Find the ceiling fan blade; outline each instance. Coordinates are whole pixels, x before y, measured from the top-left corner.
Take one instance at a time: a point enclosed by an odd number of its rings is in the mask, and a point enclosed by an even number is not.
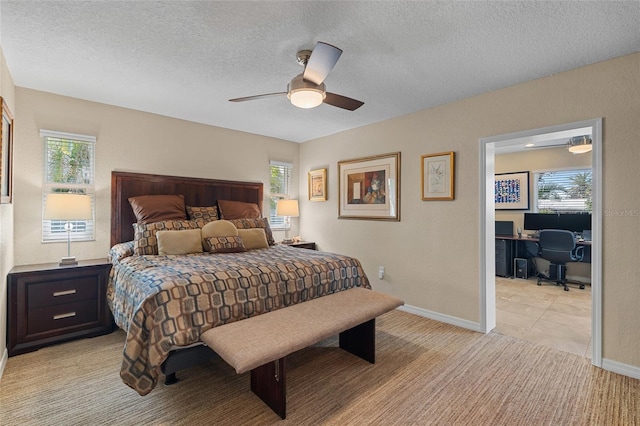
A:
[[[303,76],[304,80],[319,85],[325,80],[329,73],[334,67],[342,53],[342,50],[332,45],[319,41],[316,44],[306,65]]]
[[[240,102],[253,100],[279,96],[285,95],[288,93],[286,92],[278,92],[274,93],[264,94],[245,97],[230,99],[228,100],[231,102]]]
[[[323,103],[327,104],[344,109],[352,111],[356,110],[365,103],[351,98],[336,94],[328,92],[326,92],[326,96]]]

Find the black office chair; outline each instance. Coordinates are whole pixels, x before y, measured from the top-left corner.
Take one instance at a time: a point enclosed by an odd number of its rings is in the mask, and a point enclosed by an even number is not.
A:
[[[550,262],[548,276],[539,275],[537,284],[540,285],[542,280],[552,281],[559,285],[563,286],[565,291],[570,291],[567,285],[566,272],[566,264],[569,262],[578,262],[582,260],[584,248],[583,246],[577,246],[575,236],[571,231],[565,230],[554,229],[550,230],[540,230],[539,242],[540,250],[540,257]],[[580,290],[585,288],[584,283],[576,282],[580,285]]]

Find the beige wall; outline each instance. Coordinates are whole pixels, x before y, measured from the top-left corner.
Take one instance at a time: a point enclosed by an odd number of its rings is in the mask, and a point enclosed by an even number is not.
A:
[[[1,204],[0,207],[0,377],[8,355],[6,349],[6,326],[7,304],[6,275],[13,266],[14,262],[13,213],[14,211],[13,204]],[[11,76],[7,67],[2,49],[0,47],[0,95],[4,100],[11,112],[15,112],[15,87]]]
[[[640,201],[639,191],[628,191],[640,184],[637,118],[640,113],[639,53],[345,132],[299,145],[287,142],[20,88],[16,89],[15,212],[15,264],[55,261],[65,253],[65,244],[41,244],[40,239],[42,164],[43,148],[38,129],[45,129],[97,135],[97,241],[73,244],[72,250],[82,258],[104,257],[109,247],[109,176],[111,169],[268,182],[268,160],[292,161],[297,170],[301,203],[300,235],[318,243],[320,249],[354,255],[361,260],[374,288],[403,297],[407,305],[472,324],[479,322],[479,162],[479,138],[600,117],[604,117],[604,211],[603,358],[640,369],[640,339],[634,331],[640,328],[640,288],[637,284],[634,251],[629,249],[638,238]],[[402,152],[400,223],[337,219],[337,161],[397,151]],[[425,202],[420,199],[420,154],[456,151],[456,200],[447,202]],[[307,200],[307,171],[328,167],[329,201],[312,203]],[[377,280],[378,265],[386,266],[385,280]]]
[[[14,161],[18,168],[15,181],[15,264],[27,264],[58,261],[66,252],[66,243],[41,243],[41,190],[43,179],[43,142],[39,135],[40,129],[44,129],[96,136],[96,240],[91,242],[72,242],[71,253],[81,259],[106,257],[109,249],[110,215],[110,174],[112,170],[119,170],[233,180],[260,181],[266,184],[265,197],[269,191],[269,160],[277,160],[298,163],[298,144],[286,141],[254,135],[76,99],[17,87],[17,105],[16,140],[20,142],[16,147]],[[268,216],[268,198],[263,206]]]
[[[603,203],[604,207],[603,234],[603,358],[640,369],[640,338],[634,330],[640,329],[640,287],[637,283],[637,254],[632,248],[640,235],[640,192],[632,189],[640,186],[640,175],[636,172],[640,159],[638,117],[640,113],[640,54],[634,54],[541,79],[305,143],[300,147],[301,189],[306,186],[306,171],[321,167],[328,167],[329,201],[321,203],[304,201],[301,206],[301,231],[304,237],[317,241],[321,249],[352,254],[361,260],[375,288],[402,297],[408,305],[475,323],[479,322],[480,291],[479,238],[479,138],[603,117]],[[338,200],[337,161],[384,153],[402,151],[401,195],[401,223],[337,219]],[[425,202],[420,200],[420,154],[456,151],[456,201]],[[377,280],[377,265],[386,266],[385,280]]]

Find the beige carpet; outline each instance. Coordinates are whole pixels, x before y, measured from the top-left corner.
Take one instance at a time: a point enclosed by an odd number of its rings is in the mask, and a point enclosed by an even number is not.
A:
[[[99,338],[79,340],[42,349],[36,352],[9,358],[0,386],[0,425],[11,425],[312,425],[640,425],[640,381],[591,367],[589,359],[495,333],[484,335],[395,310],[378,319],[377,363],[373,365],[338,349],[336,338],[288,356],[288,375],[287,420],[282,420],[249,391],[249,373],[238,375],[221,360],[181,372],[179,384],[167,387],[161,384],[147,396],[141,397],[122,383],[118,375],[124,333],[120,331]]]

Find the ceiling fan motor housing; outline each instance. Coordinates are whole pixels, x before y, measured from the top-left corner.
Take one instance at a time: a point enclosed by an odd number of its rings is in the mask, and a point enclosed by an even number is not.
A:
[[[311,82],[305,81],[303,78],[303,74],[299,74],[291,80],[288,86],[288,91],[287,96],[293,104],[301,108],[313,108],[321,104],[324,100],[326,96],[325,85],[324,83],[317,85]]]

